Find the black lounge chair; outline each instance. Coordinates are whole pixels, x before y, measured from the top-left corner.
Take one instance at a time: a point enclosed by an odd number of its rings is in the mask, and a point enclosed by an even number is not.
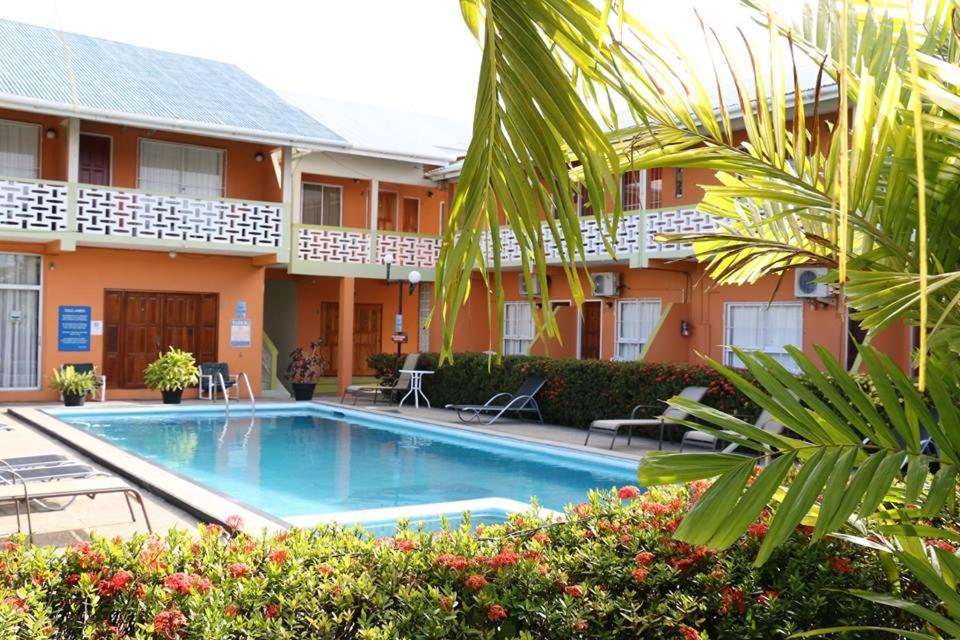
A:
[[[230,375],[228,363],[223,362],[208,362],[199,364],[199,399],[205,399],[216,400],[217,392],[227,396],[230,389],[237,387],[236,398],[239,399],[239,375]]]
[[[515,413],[520,417],[526,413],[535,413],[540,423],[543,424],[543,418],[535,397],[545,383],[545,378],[538,376],[533,376],[526,379],[514,394],[502,392],[495,395],[482,405],[458,405],[448,404],[445,408],[457,410],[458,418],[464,422],[475,420],[482,423],[481,416],[485,414],[495,414],[486,424],[491,424],[506,413]]]
[[[88,363],[69,363],[62,365],[60,369],[62,374],[68,367],[72,367],[75,372],[79,374],[91,372],[94,374],[94,379],[97,387],[88,394],[93,400],[97,400],[99,395],[99,402],[105,402],[107,382],[106,376],[96,372],[95,364],[87,362]]]

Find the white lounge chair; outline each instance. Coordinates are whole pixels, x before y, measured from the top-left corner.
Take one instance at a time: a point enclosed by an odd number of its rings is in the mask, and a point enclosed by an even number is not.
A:
[[[640,409],[649,409],[650,405],[639,405],[633,408],[630,419],[611,419],[595,420],[590,424],[584,444],[585,447],[594,431],[609,433],[612,437],[609,449],[613,449],[617,437],[620,431],[626,429],[628,430],[628,447],[631,443],[633,430],[637,427],[659,427],[658,449],[662,449],[665,430],[666,426],[682,426],[681,422],[689,415],[686,411],[670,406],[665,409],[661,415],[654,418],[634,418]],[[707,392],[707,387],[686,387],[677,396],[699,402]]]
[[[409,391],[411,382],[411,374],[402,372],[405,370],[415,370],[421,353],[410,353],[406,357],[398,375],[397,379],[393,385],[368,384],[362,385],[349,385],[341,396],[341,403],[344,403],[346,395],[351,394],[354,398],[354,406],[361,395],[366,394],[373,394],[373,403],[376,404],[379,395],[385,395],[388,393]]]
[[[130,501],[131,497],[139,503],[148,532],[152,533],[152,529],[142,496],[139,491],[133,488],[114,476],[93,477],[61,480],[56,482],[29,482],[5,485],[0,485],[0,504],[13,503],[16,507],[18,532],[22,531],[20,515],[21,504],[25,507],[27,522],[28,538],[32,543],[33,535],[30,503],[34,500],[45,500],[61,498],[74,498],[85,495],[92,499],[99,495],[118,493],[124,494],[132,520],[136,522],[136,517]]]

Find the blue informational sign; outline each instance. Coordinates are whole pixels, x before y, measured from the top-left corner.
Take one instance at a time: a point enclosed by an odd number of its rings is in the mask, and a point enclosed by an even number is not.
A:
[[[242,320],[246,319],[247,307],[247,303],[244,301],[237,301],[235,309],[235,315],[236,319]]]
[[[60,305],[58,316],[58,350],[62,352],[90,352],[91,306],[76,306]]]

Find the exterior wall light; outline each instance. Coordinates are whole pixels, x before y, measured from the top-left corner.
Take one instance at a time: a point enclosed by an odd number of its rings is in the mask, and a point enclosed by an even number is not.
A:
[[[48,128],[45,132],[46,138],[51,140],[56,138],[57,134],[57,132],[55,128]]]
[[[690,326],[688,320],[680,320],[680,332],[681,336],[686,337],[690,336]]]
[[[260,163],[264,161],[265,157],[264,153],[259,151],[255,153],[254,158],[256,162]]]

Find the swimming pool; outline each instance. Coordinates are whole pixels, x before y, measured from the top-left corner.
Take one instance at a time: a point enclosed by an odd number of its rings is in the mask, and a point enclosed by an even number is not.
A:
[[[395,416],[312,405],[264,405],[253,415],[237,406],[226,419],[222,408],[193,407],[108,410],[50,410],[57,418],[207,486],[292,523],[303,524],[335,518],[344,523],[355,512],[361,522],[387,521],[412,514],[456,513],[434,505],[469,505],[482,521],[497,520],[534,498],[546,509],[560,510],[568,503],[582,501],[589,490],[634,483],[636,462],[427,424]]]

